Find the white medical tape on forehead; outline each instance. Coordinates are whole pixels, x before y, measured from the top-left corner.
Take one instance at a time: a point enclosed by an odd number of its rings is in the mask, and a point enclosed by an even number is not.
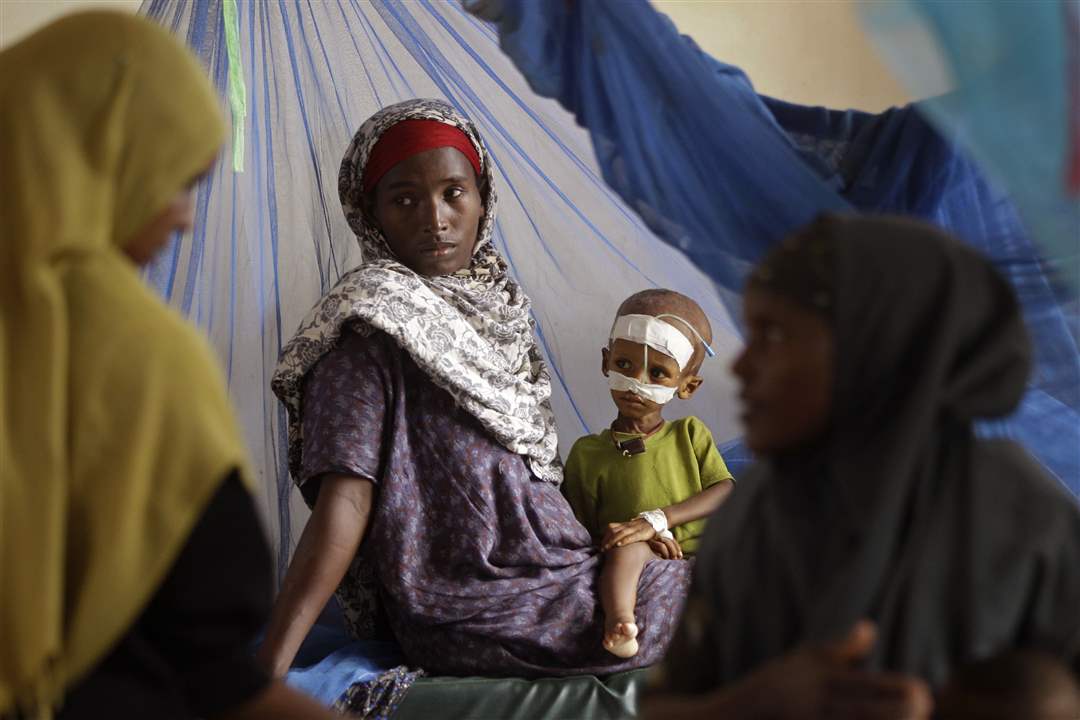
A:
[[[630,314],[617,317],[610,333],[609,341],[620,339],[640,343],[652,348],[674,359],[681,370],[686,368],[694,352],[694,345],[681,331],[669,323],[650,315]]]
[[[708,357],[715,357],[716,353],[705,340],[697,329],[688,321],[674,314],[665,313],[656,316],[658,319],[669,318],[679,321],[701,342]]]
[[[642,383],[636,379],[621,374],[616,371],[611,371],[608,376],[609,388],[615,391],[624,392],[628,391],[642,398],[662,405],[668,403],[674,398],[677,388],[662,385]]]

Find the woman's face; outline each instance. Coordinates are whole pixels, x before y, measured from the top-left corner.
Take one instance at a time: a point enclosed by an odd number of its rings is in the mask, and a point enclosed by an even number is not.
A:
[[[381,229],[392,251],[400,262],[420,274],[432,277],[450,274],[467,267],[470,263],[484,209],[474,169],[468,159],[457,149],[445,147],[426,151],[410,157],[392,168],[378,183],[369,212]]]
[[[194,222],[194,202],[190,185],[178,192],[164,209],[156,215],[123,246],[123,251],[132,261],[141,266],[150,262],[167,244],[174,233],[184,233],[191,230]]]
[[[754,452],[761,455],[780,454],[798,449],[816,440],[825,432],[831,411],[834,364],[833,334],[825,319],[779,295],[758,289],[749,289],[744,296],[744,310],[746,325],[746,346],[733,365],[733,372],[740,381],[746,444]]]

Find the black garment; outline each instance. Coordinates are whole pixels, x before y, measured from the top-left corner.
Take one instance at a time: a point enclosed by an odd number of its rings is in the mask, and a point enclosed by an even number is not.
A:
[[[763,263],[771,272],[758,283],[825,313],[834,335],[835,367],[829,430],[814,448],[759,462],[709,522],[698,552],[693,590],[666,664],[667,685],[672,691],[702,691],[727,684],[798,645],[836,638],[862,617],[876,622],[879,635],[865,667],[911,673],[940,688],[954,668],[1018,647],[1042,650],[1080,669],[1080,509],[1065,489],[1012,441],[976,439],[973,421],[1008,414],[1020,403],[1030,366],[1030,347],[1014,293],[984,258],[929,226],[902,218],[826,217],[799,233]],[[826,260],[820,268],[812,267],[815,255]]]
[[[271,560],[251,497],[234,474],[223,483],[207,507],[166,579],[140,617],[109,655],[68,693],[57,719],[76,720],[95,718],[157,720],[216,716],[246,702],[269,684],[271,678],[256,666],[251,651],[251,641],[267,620],[271,597]]]

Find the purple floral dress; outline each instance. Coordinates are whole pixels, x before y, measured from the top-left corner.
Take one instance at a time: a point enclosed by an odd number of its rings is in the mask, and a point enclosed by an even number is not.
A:
[[[684,561],[653,561],[646,566],[638,586],[639,655],[624,661],[601,649],[602,612],[598,597],[599,554],[555,484],[534,480],[521,457],[498,445],[475,419],[459,407],[385,333],[364,336],[346,330],[336,348],[323,357],[307,377],[304,390],[302,489],[310,502],[317,491],[317,477],[328,472],[352,474],[373,480],[378,488],[373,515],[360,554],[339,590],[350,626],[356,634],[370,634],[377,609],[364,587],[373,580],[384,615],[410,663],[435,674],[536,677],[545,675],[604,674],[653,664],[662,657],[675,627],[687,590],[691,567]]]

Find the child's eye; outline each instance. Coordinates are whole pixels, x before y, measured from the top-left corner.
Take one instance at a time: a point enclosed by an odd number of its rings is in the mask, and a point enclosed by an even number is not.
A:
[[[655,379],[664,379],[668,377],[668,373],[665,369],[658,367],[653,367],[650,372],[651,377]]]
[[[414,204],[412,198],[407,196],[401,196],[394,199],[393,202],[394,204],[405,207],[410,206]]]
[[[615,366],[619,369],[628,369],[631,367],[631,363],[628,360],[620,358],[615,360]]]
[[[463,188],[457,187],[453,187],[448,189],[445,196],[449,199],[456,199],[462,196],[465,192]]]

